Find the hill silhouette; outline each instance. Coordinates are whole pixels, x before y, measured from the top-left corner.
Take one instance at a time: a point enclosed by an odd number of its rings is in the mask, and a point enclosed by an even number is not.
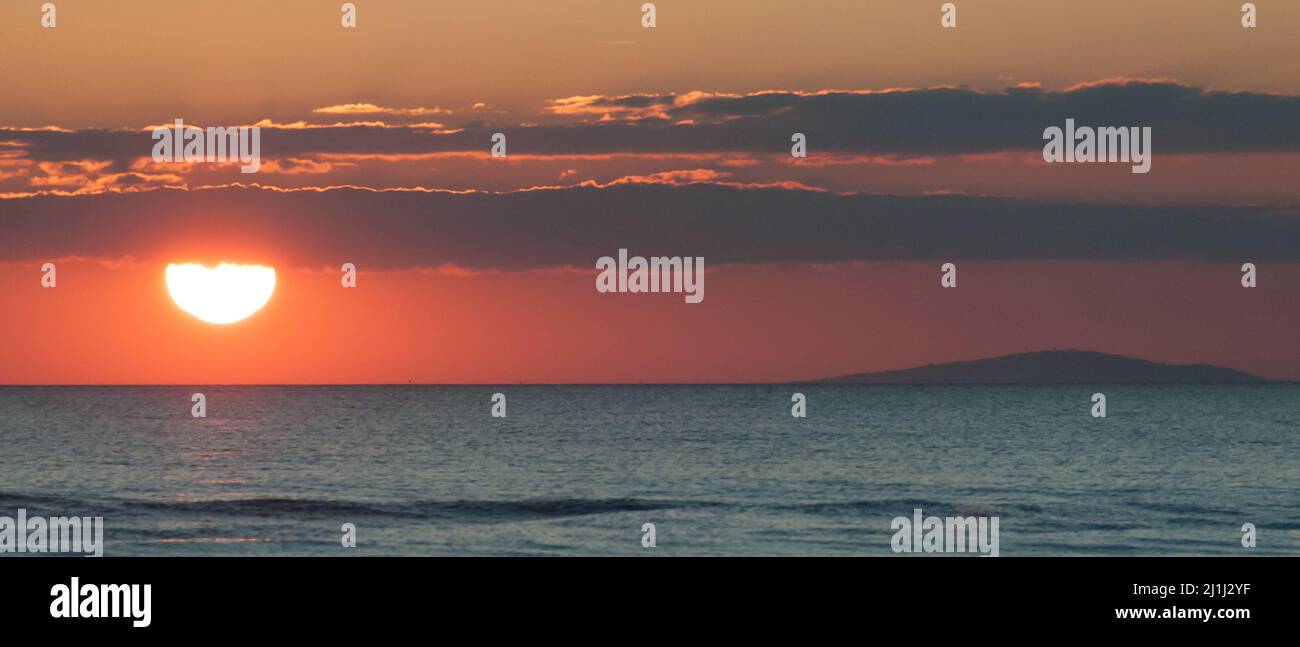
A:
[[[926,365],[909,369],[844,375],[817,380],[822,383],[897,384],[1057,384],[1140,383],[1162,384],[1207,384],[1262,383],[1268,380],[1237,370],[1205,364],[1181,365],[1163,364],[1140,359],[1091,351],[1069,350],[1054,350],[1022,353],[978,360]]]

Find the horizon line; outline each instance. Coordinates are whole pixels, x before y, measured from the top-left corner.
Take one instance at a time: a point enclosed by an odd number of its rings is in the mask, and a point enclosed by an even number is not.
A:
[[[335,382],[301,383],[250,382],[242,383],[56,383],[0,383],[0,388],[124,388],[147,387],[153,388],[204,387],[393,387],[406,386],[415,387],[558,386],[780,386],[797,385],[830,386],[1057,386],[1084,385],[1221,386],[1250,386],[1284,384],[1300,384],[1300,380],[1260,378],[1255,382],[1212,381],[1200,382],[1098,381],[988,382],[835,382],[821,378],[814,380],[747,382],[475,382],[367,382],[351,383]]]

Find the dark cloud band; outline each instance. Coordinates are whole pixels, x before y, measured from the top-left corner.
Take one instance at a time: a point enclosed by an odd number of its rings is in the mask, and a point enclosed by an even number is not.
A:
[[[224,250],[262,249],[295,266],[320,267],[352,261],[374,269],[451,265],[480,269],[519,270],[569,265],[586,266],[622,247],[639,254],[704,256],[711,266],[730,263],[1007,260],[1051,259],[1245,261],[1300,261],[1300,210],[1203,206],[1116,206],[1050,203],[962,196],[909,197],[846,195],[812,191],[699,184],[686,186],[638,185],[524,191],[504,194],[358,190],[298,191],[234,188],[0,200],[0,252],[5,260],[33,261],[70,256],[164,260],[187,245],[220,254]]]
[[[810,152],[927,155],[1042,149],[1042,131],[1070,118],[1083,125],[1152,127],[1156,154],[1207,152],[1300,152],[1300,97],[1242,92],[1209,91],[1168,82],[1123,82],[1091,85],[1065,91],[1011,89],[997,94],[950,88],[864,93],[854,92],[797,93],[775,92],[737,96],[677,95],[581,98],[584,112],[568,115],[592,119],[607,108],[611,121],[527,126],[468,124],[452,132],[406,126],[343,125],[311,128],[265,127],[262,131],[264,155],[271,159],[320,153],[407,154],[488,150],[492,132],[506,132],[511,154],[559,155],[564,154],[730,152],[785,153],[793,132],[806,133]],[[0,129],[0,140],[18,143],[32,160],[112,159],[122,171],[130,160],[148,156],[152,144],[148,131],[25,131]]]

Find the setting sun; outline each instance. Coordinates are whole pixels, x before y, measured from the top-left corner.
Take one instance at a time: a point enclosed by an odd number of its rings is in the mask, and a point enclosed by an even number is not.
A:
[[[208,323],[229,324],[245,319],[258,311],[268,302],[275,288],[276,276],[274,268],[264,266],[222,263],[213,268],[194,263],[168,264],[165,277],[170,296],[181,309]]]

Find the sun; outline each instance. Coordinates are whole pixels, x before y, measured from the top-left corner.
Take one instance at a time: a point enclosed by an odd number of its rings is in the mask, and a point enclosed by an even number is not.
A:
[[[276,275],[274,267],[221,263],[212,268],[196,263],[168,264],[165,274],[169,294],[178,307],[201,320],[212,324],[231,324],[242,320],[256,313],[267,303],[275,289]]]

